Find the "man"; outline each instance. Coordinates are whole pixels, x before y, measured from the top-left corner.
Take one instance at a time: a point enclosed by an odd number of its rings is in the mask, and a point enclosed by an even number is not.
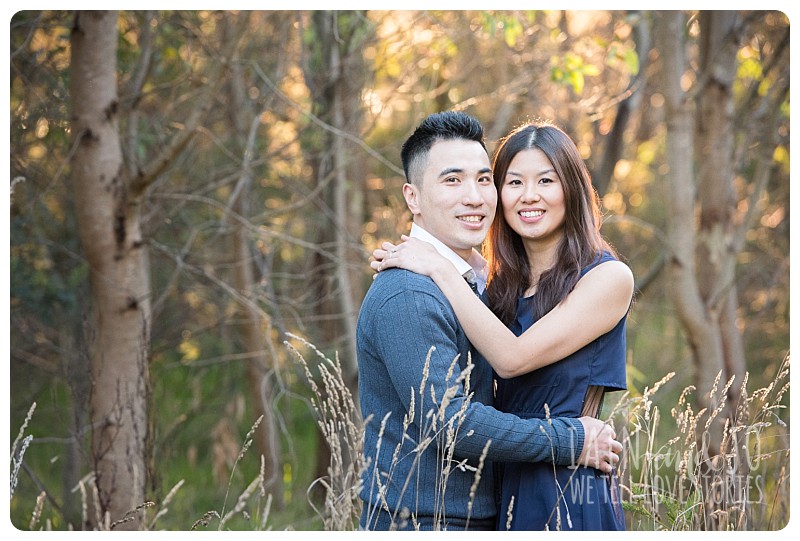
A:
[[[588,418],[524,419],[492,409],[493,386],[491,369],[485,361],[472,357],[471,346],[446,298],[430,278],[400,269],[391,269],[378,273],[362,304],[357,331],[360,402],[366,423],[364,449],[368,462],[360,495],[364,503],[360,527],[369,530],[406,529],[495,529],[497,509],[490,461],[545,461],[563,465],[582,464],[610,471],[622,446],[613,440],[613,431],[599,420]],[[483,242],[495,213],[497,198],[480,122],[461,112],[445,112],[428,116],[403,145],[401,156],[407,181],[402,191],[414,220],[410,234],[430,242],[470,280],[477,275],[476,289],[480,292],[485,284],[485,262],[473,248]]]

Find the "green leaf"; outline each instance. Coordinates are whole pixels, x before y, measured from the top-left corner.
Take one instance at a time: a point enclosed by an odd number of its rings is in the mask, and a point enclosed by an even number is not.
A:
[[[600,71],[595,65],[591,64],[585,64],[582,68],[582,72],[584,76],[595,76],[600,74]]]
[[[747,58],[740,63],[737,70],[737,77],[758,80],[763,77],[763,68],[760,61],[756,58]]]
[[[504,23],[504,38],[505,42],[508,46],[513,48],[517,42],[517,41],[523,34],[523,28],[519,21],[512,19],[507,19]]]
[[[632,75],[638,75],[640,67],[639,60],[639,56],[636,51],[632,49],[627,49],[623,55],[625,64],[629,70]]]
[[[574,70],[570,75],[569,79],[574,91],[577,95],[581,95],[584,87],[584,77],[583,73],[579,70]]]

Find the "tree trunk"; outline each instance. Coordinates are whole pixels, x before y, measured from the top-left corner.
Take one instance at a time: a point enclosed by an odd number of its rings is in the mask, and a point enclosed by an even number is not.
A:
[[[269,315],[257,306],[257,282],[255,277],[251,234],[241,220],[231,220],[230,224],[234,229],[233,253],[235,265],[234,286],[241,296],[240,309],[242,323],[240,330],[245,351],[251,355],[247,362],[247,380],[250,399],[256,419],[261,416],[262,420],[254,435],[259,454],[264,457],[264,490],[270,494],[278,507],[282,507],[283,501],[281,462],[281,450],[274,407],[273,372],[275,368],[275,356],[271,346],[270,338],[272,323]],[[233,192],[231,206],[241,218],[248,219],[250,215],[250,200],[252,196],[252,179],[251,158],[254,152],[257,130],[260,125],[257,113],[249,106],[245,97],[245,83],[240,62],[237,55],[230,66],[228,113],[234,128],[233,135],[235,147],[243,157],[239,180]],[[227,16],[225,29],[228,34],[234,30]],[[226,39],[238,39],[238,36],[227,35]],[[248,126],[247,117],[253,117]]]
[[[120,524],[113,524],[144,501],[146,481],[146,460],[148,365],[150,330],[150,290],[147,259],[140,230],[140,207],[138,199],[131,197],[123,163],[118,127],[118,106],[116,72],[117,11],[85,11],[77,13],[73,30],[71,70],[72,133],[76,143],[72,166],[72,179],[79,236],[89,268],[92,314],[90,344],[90,414],[92,426],[92,457],[99,507],[90,517],[91,527],[138,530],[141,522],[136,514]]]
[[[311,158],[319,183],[330,183],[321,194],[318,207],[326,212],[324,225],[317,229],[317,244],[326,248],[333,246],[336,257],[332,262],[320,254],[315,255],[311,276],[312,287],[317,288],[321,306],[319,312],[335,318],[320,326],[325,345],[334,345],[342,365],[345,381],[357,402],[357,364],[355,352],[355,328],[362,291],[359,283],[355,283],[351,277],[361,275],[355,268],[367,262],[360,249],[360,241],[364,195],[364,177],[358,152],[339,133],[349,133],[359,137],[363,115],[360,98],[363,89],[365,64],[362,53],[364,42],[370,34],[369,24],[360,13],[353,12],[319,11],[310,16],[314,39],[309,45],[311,65],[306,67],[305,76],[319,117],[331,127],[322,138],[322,143],[315,148]],[[317,457],[317,477],[328,477],[331,458],[327,442],[320,436]]]
[[[704,362],[698,368],[709,373],[703,379],[713,378],[721,370],[725,381],[735,376],[735,384],[731,386],[727,398],[732,407],[728,412],[733,412],[739,396],[739,386],[744,379],[745,365],[741,336],[735,325],[737,295],[735,278],[736,256],[735,226],[733,218],[737,203],[734,191],[734,107],[732,90],[738,44],[736,37],[738,13],[729,11],[703,11],[700,16],[701,40],[701,72],[706,83],[698,95],[697,136],[700,219],[698,237],[698,264],[700,293],[713,319],[720,328],[720,338],[723,344],[723,362],[717,367]]]
[[[334,182],[333,203],[334,215],[338,223],[335,228],[335,242],[337,258],[336,267],[336,279],[339,285],[338,298],[344,332],[344,342],[340,354],[346,383],[353,390],[357,390],[356,328],[358,309],[356,288],[351,276],[359,275],[350,268],[358,254],[352,250],[353,239],[359,239],[360,235],[355,232],[356,224],[361,225],[361,215],[355,213],[353,209],[360,209],[363,202],[363,179],[352,175],[353,163],[358,161],[354,152],[349,152],[346,144],[342,137],[336,136],[333,140],[333,164],[335,178]],[[333,82],[332,111],[332,123],[333,127],[344,132],[358,132],[361,116],[358,89],[349,88],[347,83],[350,78],[346,77],[340,50],[334,43],[330,50],[330,63]],[[356,103],[351,102],[355,95]]]
[[[715,420],[711,439],[714,451],[721,450],[721,445],[739,447],[738,434],[732,434],[733,442],[721,442],[725,419],[734,420],[746,371],[742,338],[736,324],[738,297],[735,275],[737,250],[737,227],[733,220],[737,202],[734,191],[734,165],[735,161],[733,83],[737,62],[736,57],[739,45],[737,37],[738,13],[731,11],[702,11],[700,15],[700,74],[705,83],[698,94],[698,111],[696,128],[699,198],[699,222],[697,254],[699,290],[711,319],[718,330],[722,350],[719,365],[708,362],[697,362],[697,369],[703,373],[699,379],[706,380],[721,374],[723,383],[734,379],[726,395],[718,397],[720,403],[727,401],[727,410]],[[736,460],[736,479],[749,479],[747,460]],[[732,466],[722,461],[717,461],[716,470]]]
[[[281,447],[278,435],[278,424],[275,414],[274,401],[275,397],[273,379],[274,365],[271,346],[269,342],[272,326],[269,316],[256,305],[257,285],[254,275],[251,237],[242,224],[237,224],[234,236],[234,250],[236,257],[236,272],[234,280],[236,289],[248,302],[239,304],[242,317],[242,342],[247,352],[253,355],[247,362],[247,382],[255,418],[262,417],[261,423],[255,433],[258,451],[264,458],[264,491],[271,494],[278,509],[283,505],[283,482],[281,464]],[[245,200],[250,193],[244,192],[235,205],[237,212],[244,212]]]
[[[657,36],[662,62],[667,113],[667,158],[669,167],[668,236],[672,256],[669,267],[672,277],[668,284],[692,350],[700,407],[707,408],[706,416],[716,415],[701,440],[708,459],[701,463],[706,505],[705,528],[712,529],[724,525],[716,511],[721,502],[719,480],[726,478],[730,466],[721,454],[722,446],[740,445],[734,441],[723,442],[725,420],[736,415],[740,389],[745,373],[742,337],[736,325],[737,295],[735,274],[738,240],[735,223],[733,113],[732,82],[736,64],[736,14],[731,12],[702,12],[700,16],[700,54],[698,80],[691,94],[682,91],[681,79],[686,69],[683,13],[676,12],[658,12]],[[690,127],[693,115],[697,123],[695,133]],[[725,385],[733,378],[734,383],[726,389]],[[691,107],[696,103],[697,109],[694,116]]]
[[[656,32],[657,46],[661,56],[667,127],[666,146],[668,171],[667,214],[667,236],[671,253],[668,268],[672,279],[667,282],[690,346],[695,364],[709,363],[713,366],[721,366],[721,344],[699,292],[695,262],[696,227],[695,208],[695,183],[693,171],[693,159],[694,154],[692,124],[692,112],[681,87],[681,79],[686,68],[684,34],[684,15],[679,11],[657,12]],[[702,394],[711,389],[713,378],[708,378],[708,372],[701,370],[696,365],[698,390]]]
[[[330,127],[311,151],[311,161],[319,183],[328,185],[321,191],[317,204],[322,213],[323,224],[317,230],[316,244],[337,254],[334,261],[321,254],[315,255],[311,275],[312,287],[317,288],[320,305],[317,312],[326,316],[319,325],[325,346],[332,344],[338,352],[348,385],[354,390],[357,371],[355,355],[355,327],[359,303],[364,291],[352,281],[353,270],[350,266],[360,264],[353,259],[364,255],[353,247],[360,247],[360,227],[363,221],[364,177],[359,156],[340,134],[349,133],[359,138],[363,113],[360,100],[364,82],[362,50],[365,36],[369,35],[368,23],[359,13],[321,11],[311,14],[313,41],[308,43],[312,65],[306,67],[305,77],[314,101],[313,111]]]
[[[613,177],[616,166],[623,154],[624,150],[625,131],[629,123],[639,109],[642,101],[645,75],[652,43],[651,26],[651,18],[647,12],[632,11],[630,15],[637,18],[633,34],[639,58],[639,71],[632,79],[626,90],[628,96],[619,103],[613,126],[603,142],[604,148],[597,171],[593,171],[592,182],[600,197],[605,195]]]

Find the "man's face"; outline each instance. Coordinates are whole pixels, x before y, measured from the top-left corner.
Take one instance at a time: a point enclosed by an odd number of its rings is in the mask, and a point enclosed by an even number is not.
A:
[[[416,223],[464,258],[468,258],[473,247],[480,245],[486,236],[496,210],[497,194],[494,184],[488,155],[479,142],[462,139],[438,141],[431,147],[426,164],[422,172],[421,187],[415,184],[404,184],[403,193]]]

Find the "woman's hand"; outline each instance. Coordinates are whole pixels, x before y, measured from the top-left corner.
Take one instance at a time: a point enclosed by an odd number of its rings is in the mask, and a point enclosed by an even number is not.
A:
[[[396,245],[389,242],[382,243],[381,247],[373,251],[374,262],[369,263],[371,267],[378,272],[394,267],[401,268],[431,277],[438,271],[446,271],[448,265],[452,267],[451,263],[436,251],[430,243],[414,238],[402,234],[400,244]]]

